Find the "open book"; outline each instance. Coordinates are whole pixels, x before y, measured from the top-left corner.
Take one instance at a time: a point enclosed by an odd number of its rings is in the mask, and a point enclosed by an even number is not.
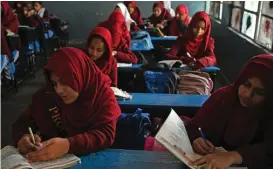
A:
[[[128,93],[126,91],[122,91],[122,90],[115,87],[111,87],[111,88],[113,91],[117,99],[132,99],[132,96]]]
[[[173,109],[172,108],[171,112],[166,120],[158,132],[155,138],[159,142],[173,154],[185,164],[192,169],[198,169],[203,167],[201,166],[190,166],[189,163],[190,161],[194,161],[198,159],[202,156],[194,152],[185,127],[183,122]],[[224,148],[220,147],[216,147],[214,152],[227,152]],[[244,169],[248,169],[245,167],[229,167],[229,169],[233,169],[237,168]]]
[[[81,163],[81,159],[76,156],[72,154],[67,154],[58,159],[42,162],[37,162],[29,163],[27,159],[22,155],[18,152],[16,148],[12,146],[7,146],[2,149],[1,150],[1,168],[4,169],[48,169],[67,168]]]
[[[160,63],[164,63],[168,65],[168,66],[172,68],[187,67],[187,65],[182,63],[182,61],[180,60],[164,60],[157,62]]]

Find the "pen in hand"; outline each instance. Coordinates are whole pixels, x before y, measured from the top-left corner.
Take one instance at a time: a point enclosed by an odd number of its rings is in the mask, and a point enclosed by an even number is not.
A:
[[[211,147],[208,143],[204,134],[201,128],[199,127],[198,129],[200,133],[201,136],[208,147]]]
[[[35,140],[31,127],[28,128],[31,138],[32,138],[32,141],[35,146]]]

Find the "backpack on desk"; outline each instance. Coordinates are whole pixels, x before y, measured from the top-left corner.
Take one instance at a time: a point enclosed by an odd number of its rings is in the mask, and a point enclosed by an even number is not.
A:
[[[122,149],[142,150],[144,149],[144,145],[145,139],[153,133],[153,127],[150,119],[150,115],[148,113],[144,113],[143,114],[142,109],[137,109],[135,113],[128,114],[126,113],[122,113],[119,118],[117,124],[116,135],[114,143],[111,148]]]
[[[179,72],[180,80],[179,84],[178,85],[178,90],[180,94],[192,94],[209,95],[213,88],[213,82],[211,79],[209,74],[205,72],[197,71],[189,71],[183,70]]]
[[[136,92],[145,93],[160,93],[177,94],[177,84],[179,80],[179,76],[177,74],[174,69],[170,68],[167,64],[161,63],[153,63],[151,64],[147,64],[142,66],[140,70],[137,72],[135,80],[135,86]]]

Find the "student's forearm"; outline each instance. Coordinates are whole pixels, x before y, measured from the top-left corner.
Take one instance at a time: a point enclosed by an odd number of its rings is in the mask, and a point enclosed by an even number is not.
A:
[[[116,127],[116,122],[115,120],[104,124],[102,124],[95,129],[90,130],[87,132],[71,137],[68,138],[70,144],[69,153],[72,153],[78,155],[84,155],[101,150],[107,148],[113,144],[114,139]]]
[[[118,51],[116,57],[119,62],[123,62],[136,64],[138,60],[136,56],[132,53],[131,52],[127,53],[122,52]]]
[[[198,58],[198,62],[202,67],[203,68],[208,66],[212,66],[216,65],[216,57],[213,55],[209,56],[205,56],[199,59]]]
[[[242,157],[238,152],[234,151],[230,152],[233,158],[233,162],[234,160],[233,164],[238,164],[238,165],[242,163]]]

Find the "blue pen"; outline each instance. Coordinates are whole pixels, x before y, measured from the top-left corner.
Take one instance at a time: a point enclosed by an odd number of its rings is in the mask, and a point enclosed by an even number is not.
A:
[[[204,134],[202,131],[202,130],[199,126],[198,130],[200,131],[200,134],[203,139],[207,145],[209,147],[210,147],[209,144],[208,144]]]

